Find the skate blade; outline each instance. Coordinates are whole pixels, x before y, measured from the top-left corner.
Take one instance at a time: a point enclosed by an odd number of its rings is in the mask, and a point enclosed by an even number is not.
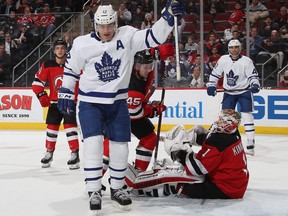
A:
[[[79,169],[80,167],[81,166],[77,163],[78,164],[70,165],[69,164],[69,169],[72,170]]]
[[[131,209],[131,204],[127,205],[121,205],[116,201],[111,201],[113,202],[113,206],[116,208],[118,208],[125,211],[130,211]]]
[[[48,164],[42,164],[42,168],[47,168],[51,167],[51,163],[46,163]]]

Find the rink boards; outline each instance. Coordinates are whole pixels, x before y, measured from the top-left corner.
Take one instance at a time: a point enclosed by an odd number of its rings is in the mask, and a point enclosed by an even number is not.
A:
[[[166,131],[175,125],[181,123],[188,127],[198,124],[203,125],[208,128],[215,118],[221,109],[221,104],[223,93],[219,93],[214,97],[207,96],[206,89],[179,89],[171,88],[165,90],[165,104],[168,108],[163,115],[161,130]],[[15,89],[2,88],[0,91],[0,129],[42,130],[46,128],[45,119],[47,108],[43,109],[40,104],[37,98],[31,89],[23,88],[13,88]],[[274,90],[262,90],[257,94],[254,95],[254,108],[255,110],[253,114],[255,119],[256,133],[273,134],[288,134],[288,91],[284,89],[276,89]],[[162,89],[158,88],[154,93],[150,100],[161,100]],[[152,121],[156,126],[158,123],[158,118],[152,119]],[[239,131],[243,132],[243,126],[241,126]]]

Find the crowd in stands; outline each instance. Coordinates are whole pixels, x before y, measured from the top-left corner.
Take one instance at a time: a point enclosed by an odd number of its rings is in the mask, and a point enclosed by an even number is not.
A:
[[[81,11],[84,1],[80,0],[75,1],[71,0],[0,0],[0,45],[4,45],[5,49],[5,56],[1,51],[0,58],[0,86],[10,86],[9,79],[11,80],[12,68],[33,50],[43,39],[48,37],[63,20],[67,13]],[[9,59],[8,64],[6,64],[6,59]],[[2,63],[4,58],[5,60],[5,64]]]
[[[246,56],[246,37],[249,37],[250,43],[250,57],[255,64],[263,62],[272,57],[269,74],[275,68],[278,72],[288,64],[288,2],[283,0],[251,0],[248,9],[249,13],[250,33],[246,32],[246,0],[203,0],[204,8],[204,37],[205,39],[201,45],[199,32],[200,20],[200,0],[185,0],[185,8],[186,12],[179,28],[179,45],[181,76],[181,81],[176,81],[175,57],[170,58],[168,77],[166,85],[172,87],[204,87],[207,80],[212,69],[221,55],[228,53],[227,45],[231,39],[237,38],[242,44],[242,54]],[[35,38],[31,40],[29,32],[35,37],[35,35],[45,37],[52,32],[57,24],[57,20],[52,12],[57,11],[67,12],[72,11],[77,11],[74,4],[77,2],[82,5],[86,1],[58,0],[53,0],[49,1],[43,0],[0,0],[1,4],[1,13],[7,16],[0,16],[0,37],[9,31],[11,40],[7,34],[8,43],[10,43],[10,49],[5,48],[7,54],[11,56],[16,49],[19,55],[25,55],[28,50],[27,46],[31,48],[35,45]],[[154,4],[153,0],[120,0],[115,4],[118,17],[118,26],[131,25],[139,29],[150,28],[154,22]],[[159,18],[161,13],[161,9],[165,6],[166,0],[157,0],[157,17]],[[200,47],[204,45],[204,64],[201,65]],[[159,64],[160,71],[159,84],[161,84],[161,75],[164,71],[164,62]],[[173,33],[167,39],[166,43],[175,43]],[[91,8],[97,7],[97,0],[91,0],[90,5]],[[202,67],[204,72],[202,81],[200,72]],[[3,17],[5,17],[5,22],[1,22]],[[91,18],[93,21],[93,13],[91,13]],[[21,48],[23,52],[18,52]],[[18,57],[12,57],[16,59],[16,63]],[[277,79],[274,75],[272,79]]]

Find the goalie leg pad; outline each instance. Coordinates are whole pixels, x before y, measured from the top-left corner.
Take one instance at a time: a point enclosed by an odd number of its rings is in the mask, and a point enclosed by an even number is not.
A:
[[[155,197],[160,196],[165,196],[176,193],[177,184],[182,183],[188,183],[190,184],[203,182],[203,178],[196,176],[188,176],[185,171],[183,166],[179,164],[171,166],[167,166],[163,169],[155,170],[151,170],[139,173],[135,169],[135,168],[130,165],[127,170],[126,175],[126,182],[128,186],[132,188],[132,192],[137,195],[144,196],[151,196]],[[165,190],[164,191],[165,187],[169,187],[169,190]],[[175,189],[171,189],[172,186]],[[165,186],[164,185],[168,185],[170,186]]]

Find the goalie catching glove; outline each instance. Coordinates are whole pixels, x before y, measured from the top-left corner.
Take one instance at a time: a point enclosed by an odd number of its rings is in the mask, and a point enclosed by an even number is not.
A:
[[[74,114],[75,110],[75,104],[74,100],[75,98],[74,93],[70,90],[66,88],[62,87],[61,87],[58,92],[58,107],[59,111],[65,115],[70,115]]]
[[[187,153],[193,152],[191,145],[190,147],[191,137],[189,139],[189,135],[188,133],[185,129],[183,125],[178,125],[169,131],[168,131],[164,141],[164,145],[166,153],[171,157],[173,161],[179,161],[178,154],[181,151],[183,151]],[[192,138],[195,139],[196,141],[196,138]]]

